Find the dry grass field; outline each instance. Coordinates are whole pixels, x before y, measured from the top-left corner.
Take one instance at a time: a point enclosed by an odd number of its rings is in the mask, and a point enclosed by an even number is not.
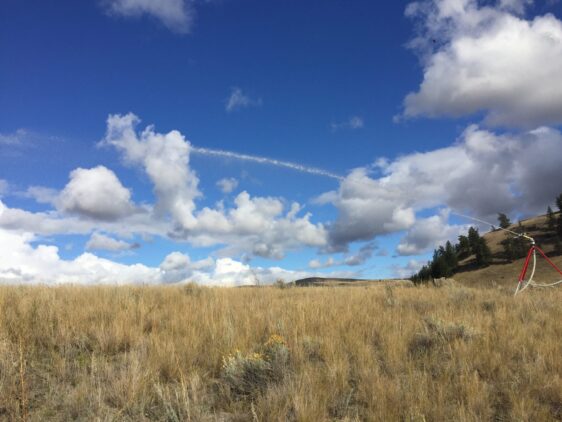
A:
[[[354,287],[210,289],[190,285],[171,287],[0,287],[0,420],[47,420],[286,421],[370,420],[391,421],[543,421],[562,420],[562,289],[532,290],[514,298],[511,288],[478,289],[459,286],[418,288],[373,286]]]

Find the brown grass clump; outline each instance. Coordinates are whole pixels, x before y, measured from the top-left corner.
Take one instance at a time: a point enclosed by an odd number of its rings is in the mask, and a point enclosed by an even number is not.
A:
[[[370,286],[358,287],[213,289],[192,285],[172,287],[0,287],[0,420],[251,421],[352,421],[356,420],[395,421],[562,420],[562,308],[562,289],[533,290],[515,298],[502,290],[453,287],[447,289]]]

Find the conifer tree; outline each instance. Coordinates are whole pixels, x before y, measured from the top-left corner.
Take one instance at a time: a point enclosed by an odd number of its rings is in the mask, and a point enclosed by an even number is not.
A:
[[[515,258],[518,259],[526,256],[528,248],[529,247],[527,242],[525,238],[521,237],[516,237],[513,242],[513,253]]]
[[[505,213],[498,213],[498,216],[499,226],[504,229],[508,228],[511,224],[511,222]]]
[[[559,238],[562,239],[562,194],[560,194],[556,199],[556,204],[560,212],[558,217],[557,226],[557,233]]]
[[[459,242],[456,246],[457,253],[458,255],[458,259],[464,259],[470,255],[470,243],[468,237],[464,235],[460,235],[458,238]]]
[[[446,262],[444,258],[444,250],[442,246],[438,247],[440,248],[434,251],[433,259],[431,263],[431,274],[432,278],[439,278],[446,277],[451,274],[449,274],[449,269]]]
[[[511,262],[511,261],[515,259],[515,257],[513,245],[513,239],[512,237],[508,235],[505,239],[501,241],[504,251],[504,255],[507,260]]]
[[[458,260],[455,248],[449,241],[447,241],[445,247],[441,246],[434,251],[433,258],[430,264],[430,269],[431,277],[435,279],[436,278],[449,277],[453,275],[458,266]]]
[[[547,208],[547,222],[549,230],[554,230],[556,225],[556,220],[554,216],[554,213],[550,205]]]
[[[525,238],[520,236],[512,238],[511,242],[512,250],[512,254],[514,259],[518,259],[524,257],[527,253],[528,245]],[[520,220],[518,226],[515,230],[517,233],[522,234],[524,233],[524,228]]]
[[[471,254],[476,254],[479,247],[480,240],[480,236],[477,229],[473,227],[470,227],[468,231],[468,240]]]
[[[447,241],[444,250],[444,258],[446,263],[449,268],[450,275],[451,275],[457,270],[458,264],[458,259],[457,254],[455,250],[455,248],[451,243],[450,241]]]
[[[429,265],[424,265],[420,271],[419,275],[421,280],[422,281],[426,282],[429,281],[431,275]]]
[[[478,241],[476,252],[476,262],[478,266],[488,266],[491,262],[492,256],[491,251],[488,246],[484,238],[480,237]]]

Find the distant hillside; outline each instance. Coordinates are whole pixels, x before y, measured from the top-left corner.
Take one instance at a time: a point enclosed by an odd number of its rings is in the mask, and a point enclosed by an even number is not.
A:
[[[363,286],[377,284],[382,284],[386,285],[391,284],[412,284],[406,280],[389,279],[387,280],[373,280],[363,279],[341,278],[308,277],[310,278],[299,279],[293,283],[298,287],[343,286]]]
[[[500,243],[511,235],[500,229],[496,229],[483,235],[493,255],[492,264],[485,268],[477,268],[474,255],[468,257],[459,263],[459,267],[453,278],[457,281],[467,285],[483,287],[488,287],[498,285],[511,285],[515,288],[525,258],[517,259],[511,262],[507,260],[504,254],[504,246]],[[546,214],[520,221],[525,233],[534,238],[537,244],[559,268],[562,268],[562,256],[554,254],[555,249],[556,233],[548,228]],[[324,286],[364,286],[378,283],[385,284],[411,284],[407,280],[372,280],[345,278],[332,278],[310,277],[293,281],[297,287]],[[547,283],[560,280],[561,276],[540,257],[537,262],[537,269],[535,275],[535,281]],[[508,227],[512,231],[520,230],[519,222]],[[525,245],[530,248],[530,241]],[[555,213],[556,219],[559,213]]]
[[[475,269],[474,255],[460,262],[459,271],[454,275],[454,279],[468,285],[487,286],[497,284],[511,284],[515,287],[520,272],[524,262],[525,258],[518,259],[510,262],[505,259],[503,246],[500,242],[511,235],[501,230],[497,229],[483,235],[493,254],[493,264],[485,268]],[[534,238],[537,244],[559,268],[562,267],[562,255],[554,256],[556,233],[548,228],[546,214],[520,221],[525,233]],[[562,277],[541,258],[538,258],[535,280],[546,283],[560,280]],[[519,224],[514,224],[509,227],[510,230],[518,230]]]

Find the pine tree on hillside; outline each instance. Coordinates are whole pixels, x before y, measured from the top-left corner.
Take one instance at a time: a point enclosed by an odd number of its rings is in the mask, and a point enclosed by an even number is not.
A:
[[[528,247],[528,244],[526,239],[520,236],[514,238],[512,243],[513,247],[513,253],[515,260],[526,256]],[[520,234],[524,234],[524,227],[520,221],[517,228],[515,231]]]
[[[470,254],[470,243],[468,237],[464,235],[460,235],[458,238],[459,242],[456,246],[457,255],[459,260],[461,260],[467,258]]]
[[[433,259],[431,263],[431,275],[433,279],[439,278],[446,277],[450,275],[450,271],[444,258],[444,250],[442,246],[434,251]]]
[[[471,254],[476,254],[480,241],[480,236],[477,229],[473,227],[470,227],[468,231],[468,239],[470,251]]]
[[[504,251],[504,255],[506,259],[510,262],[514,260],[515,258],[513,243],[513,239],[509,234],[505,239],[501,241]]]
[[[560,212],[557,223],[557,233],[559,238],[562,239],[562,194],[560,194],[556,199],[556,204]]]
[[[451,243],[450,241],[447,241],[444,250],[444,257],[448,267],[450,268],[451,272],[451,273],[455,272],[458,267],[458,259],[457,254],[455,248]]]
[[[431,275],[430,269],[429,265],[424,265],[420,271],[420,279],[423,281],[427,281],[430,279]]]
[[[477,265],[482,267],[487,266],[491,263],[492,257],[491,251],[488,246],[484,238],[480,237],[478,243],[476,250],[476,261]]]
[[[499,226],[504,229],[508,228],[511,224],[511,222],[507,215],[503,213],[498,213],[498,216]]]
[[[468,233],[468,239],[471,253],[476,256],[476,262],[479,267],[486,266],[490,264],[492,259],[491,251],[488,246],[485,239],[479,235],[478,231],[475,227],[470,227]]]
[[[554,230],[556,225],[556,220],[554,216],[554,213],[551,207],[549,205],[547,208],[547,222],[549,230]]]
[[[514,257],[517,259],[521,258],[526,256],[529,246],[526,239],[522,237],[516,237],[513,243]]]
[[[434,251],[433,259],[431,263],[431,275],[433,279],[452,276],[457,268],[457,259],[455,250],[453,246],[450,242],[447,242],[445,247],[441,246]]]
[[[426,264],[428,265],[421,266],[423,267],[418,271],[418,273],[411,276],[410,279],[414,284],[427,283],[431,277],[430,263]]]

